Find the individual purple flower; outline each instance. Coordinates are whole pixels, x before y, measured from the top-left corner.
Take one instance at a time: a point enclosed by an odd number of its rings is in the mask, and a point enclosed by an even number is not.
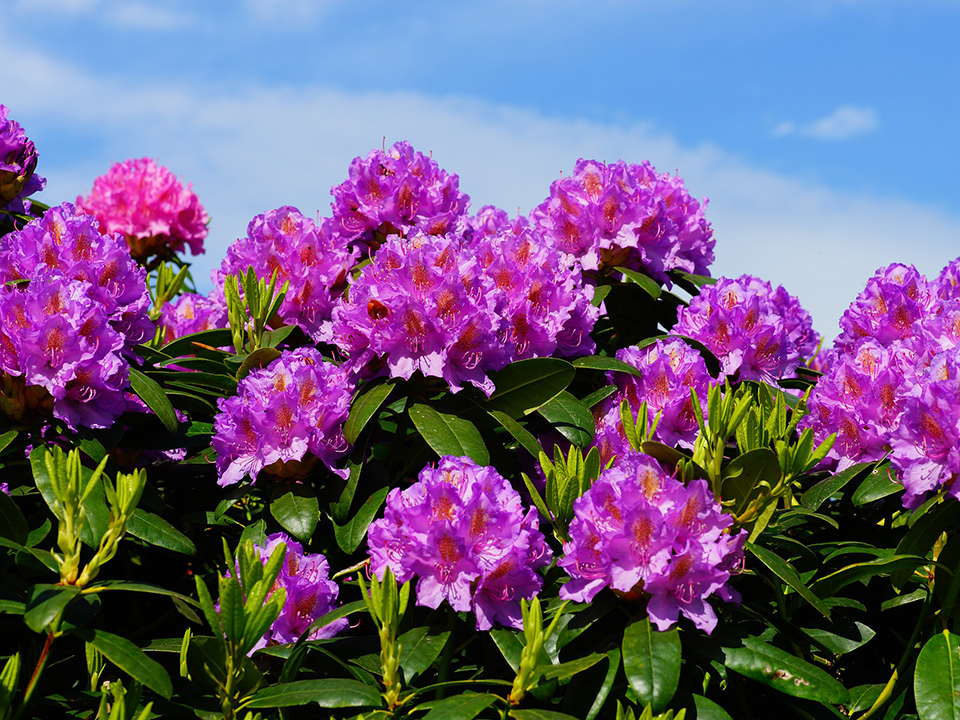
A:
[[[127,349],[152,338],[155,328],[148,315],[150,299],[145,280],[145,271],[133,262],[122,238],[115,234],[102,234],[96,218],[78,213],[72,204],[65,203],[47,210],[42,217],[31,222],[23,228],[0,238],[0,283],[29,281],[42,275],[51,274],[86,283],[90,297],[104,308],[112,327],[125,336]]]
[[[891,458],[893,464],[898,470],[905,492],[902,501],[905,508],[916,509],[930,493],[942,486],[949,495],[960,500],[960,485],[955,481],[960,474],[960,348],[954,347],[933,357],[928,367],[919,374],[902,404],[902,416],[899,423],[890,434]]]
[[[718,620],[708,600],[714,593],[726,601],[738,601],[738,594],[726,585],[732,573],[742,562],[746,531],[731,536],[732,517],[722,512],[705,481],[696,479],[687,486],[664,473],[655,459],[634,452],[620,457],[612,467],[604,471],[587,492],[575,501],[570,536],[558,565],[572,577],[560,590],[560,598],[589,603],[605,586],[627,595],[642,594],[647,597],[647,614],[661,632],[674,624],[681,613],[709,634]]]
[[[678,339],[660,340],[641,349],[629,347],[617,351],[616,358],[637,368],[641,373],[639,377],[621,372],[608,372],[608,381],[620,390],[603,403],[602,413],[606,424],[620,422],[620,405],[625,398],[630,407],[633,418],[637,419],[642,403],[646,402],[648,428],[659,417],[653,438],[666,444],[691,448],[699,430],[691,393],[695,392],[703,409],[707,408],[707,393],[712,380],[702,356],[685,342]]]
[[[285,206],[255,217],[249,224],[246,237],[238,240],[230,246],[219,270],[214,273],[215,295],[222,298],[225,275],[244,274],[252,266],[257,276],[268,281],[276,271],[278,288],[289,281],[288,292],[278,311],[279,317],[288,324],[297,324],[311,337],[318,339],[321,325],[330,319],[332,309],[347,287],[347,273],[357,264],[359,252],[348,248],[346,239],[334,232],[332,221],[325,219],[318,225],[293,207]]]
[[[679,310],[677,322],[671,332],[700,341],[719,359],[723,375],[739,380],[754,380],[774,384],[779,379],[793,377],[800,360],[797,341],[806,342],[805,333],[797,332],[792,340],[791,330],[796,331],[800,325],[793,323],[797,316],[792,309],[789,324],[783,312],[787,308],[794,308],[793,303],[776,298],[771,285],[748,274],[735,279],[721,278],[713,285],[704,286],[699,294],[691,300],[689,306]]]
[[[344,471],[335,469],[334,463],[350,449],[343,435],[343,425],[349,412],[353,384],[341,369],[322,359],[319,352],[312,348],[302,348],[294,351],[285,351],[266,368],[254,370],[241,380],[237,395],[218,400],[218,413],[214,422],[213,446],[217,453],[217,468],[220,485],[235,484],[248,475],[254,481],[260,472],[276,477],[303,477],[321,460],[332,472],[343,475]]]
[[[712,229],[703,216],[703,206],[687,193],[682,180],[667,174],[658,174],[650,163],[628,165],[622,161],[612,164],[580,159],[571,176],[556,181],[551,185],[550,196],[531,213],[531,220],[550,242],[579,261],[584,270],[605,272],[616,267],[625,267],[641,271],[670,286],[668,271],[676,269],[706,275],[714,258]]]
[[[159,324],[163,331],[163,342],[170,342],[180,337],[210,330],[229,327],[226,307],[218,298],[205,296],[194,293],[184,293],[162,307]]]
[[[459,191],[458,177],[441,169],[435,161],[417,151],[407,142],[398,142],[388,149],[371,151],[365,158],[356,157],[351,163],[347,180],[331,189],[334,229],[342,238],[358,246],[376,250],[389,235],[407,236],[415,226],[427,234],[442,235],[454,232],[469,206],[469,197]]]
[[[549,563],[552,555],[539,530],[536,509],[524,510],[518,493],[492,467],[476,465],[471,459],[446,456],[434,467],[427,467],[419,475],[418,482],[405,490],[393,489],[388,496],[383,517],[370,525],[368,543],[372,571],[380,578],[388,566],[401,584],[417,576],[417,604],[436,609],[445,599],[454,610],[475,612],[478,630],[487,630],[496,622],[516,628],[521,627],[520,599],[530,600],[540,589],[542,581],[536,570]]]
[[[38,162],[38,155],[33,142],[28,139],[22,127],[16,121],[8,119],[9,108],[0,103],[0,209],[15,212],[28,212],[31,204],[25,198],[45,188],[46,179],[34,173]]]
[[[486,276],[494,283],[496,300],[495,311],[501,320],[498,335],[511,360],[535,357],[586,355],[593,352],[595,346],[590,334],[599,315],[599,309],[592,304],[593,287],[583,283],[580,270],[566,266],[559,250],[545,244],[540,236],[527,227],[507,225],[497,231],[479,238],[475,235],[471,246]]]
[[[921,321],[934,306],[936,299],[936,289],[911,265],[894,264],[878,270],[840,319],[841,334],[833,343],[840,353],[851,353],[861,338],[869,337],[886,346],[896,343],[912,342],[918,339]]]
[[[349,289],[348,296],[334,308],[331,323],[324,329],[323,338],[337,345],[347,358],[344,365],[353,373],[364,375],[387,374],[408,379],[417,371],[428,377],[443,378],[455,393],[468,381],[490,395],[495,388],[487,373],[502,368],[509,359],[498,338],[499,318],[496,312],[496,295],[493,283],[482,271],[474,254],[462,248],[458,237],[416,234],[406,240],[395,236],[387,240]]]
[[[939,298],[944,299],[949,299],[960,298],[960,258],[956,258],[948,263],[941,271],[937,279],[934,283],[934,290]]]
[[[189,185],[185,188],[170,170],[157,164],[150,157],[115,163],[106,174],[95,179],[91,192],[85,197],[78,197],[76,203],[78,210],[96,217],[106,232],[122,234],[129,246],[130,253],[139,263],[155,256],[168,258],[189,248],[193,255],[204,253],[203,241],[207,234],[208,215]]]

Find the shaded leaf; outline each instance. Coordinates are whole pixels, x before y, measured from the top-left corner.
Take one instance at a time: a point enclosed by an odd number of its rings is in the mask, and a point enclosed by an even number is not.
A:
[[[599,356],[588,356],[575,359],[571,362],[575,368],[585,368],[609,371],[621,372],[638,377],[642,377],[641,371],[636,367],[626,362],[613,357]]]
[[[30,587],[24,614],[24,621],[31,630],[38,633],[44,632],[54,620],[79,593],[79,588],[71,585],[38,584]]]
[[[27,543],[29,535],[29,527],[25,518],[14,500],[4,492],[0,491],[0,535],[22,545]]]
[[[161,347],[160,352],[170,357],[193,354],[196,349],[195,343],[215,347],[224,347],[233,345],[232,332],[228,329],[214,329],[183,336],[172,341]]]
[[[924,558],[913,556],[890,556],[874,560],[851,564],[824,577],[815,582],[811,589],[821,598],[831,597],[845,586],[858,581],[866,581],[876,576],[912,569],[927,562]]]
[[[765,565],[827,619],[830,620],[830,611],[826,604],[803,583],[794,567],[770,550],[747,542],[746,548]]]
[[[499,410],[514,418],[522,417],[532,412],[567,388],[574,378],[576,370],[569,362],[555,358],[532,358],[514,362],[497,372],[489,375],[497,387],[485,405],[487,410]]]
[[[542,449],[539,443],[533,435],[522,425],[517,421],[505,413],[493,410],[489,412],[490,416],[494,418],[503,427],[507,430],[532,457],[537,458]]]
[[[848,484],[853,481],[861,478],[875,463],[870,462],[853,465],[838,473],[818,483],[804,492],[801,498],[802,504],[811,511],[815,511],[827,500],[832,497]]]
[[[81,638],[92,645],[110,661],[133,678],[166,699],[170,699],[173,691],[170,677],[161,665],[147,656],[140,648],[124,638],[103,631],[84,628],[75,631]]]
[[[384,383],[368,387],[353,400],[349,414],[344,426],[344,435],[347,442],[351,445],[355,444],[360,433],[367,424],[377,413],[380,408],[392,392],[395,386],[392,380]]]
[[[299,540],[306,541],[313,535],[319,520],[319,503],[312,490],[305,486],[292,484],[287,486],[270,502],[270,510],[272,515],[282,527]]]
[[[537,412],[549,422],[568,440],[575,445],[582,448],[587,446],[593,441],[595,430],[595,422],[592,414],[589,409],[574,396],[567,391],[563,391],[555,397],[538,408]]]
[[[960,640],[960,636],[945,630],[940,634],[936,635],[926,642],[918,656],[914,678],[914,690],[916,707],[921,720],[960,720]]]
[[[616,267],[615,269],[623,275],[624,279],[639,286],[654,299],[659,298],[662,292],[660,285],[654,280],[648,276],[634,270],[624,267]]]
[[[489,463],[490,457],[479,430],[469,421],[456,416],[440,413],[428,405],[418,403],[409,408],[409,415],[420,434],[431,448],[440,456],[468,456],[481,466]]]
[[[315,703],[324,708],[367,707],[379,707],[382,703],[381,697],[375,688],[355,680],[343,679],[316,679],[296,681],[270,686],[258,691],[244,707],[251,708],[268,708],[297,706]]]
[[[861,506],[899,492],[903,492],[903,486],[893,480],[890,472],[891,468],[890,463],[884,463],[867,476],[853,494],[851,499],[854,505]]]
[[[196,547],[190,539],[163,518],[153,513],[137,508],[127,523],[126,530],[132,535],[152,545],[188,555],[196,555]]]
[[[176,432],[179,424],[175,411],[171,402],[160,386],[153,380],[132,366],[129,370],[129,379],[131,388],[136,395],[142,399],[161,421],[167,430],[172,433]]]
[[[681,665],[681,647],[677,627],[664,632],[658,631],[647,617],[626,627],[622,647],[624,668],[628,680],[642,705],[651,704],[655,713],[664,711],[678,688]]]
[[[359,547],[367,533],[370,524],[376,515],[389,492],[390,487],[384,487],[373,493],[360,508],[355,516],[345,524],[341,526],[334,522],[334,532],[337,543],[344,552],[351,554]]]
[[[409,682],[417,675],[429,668],[441,653],[446,642],[451,632],[442,632],[436,635],[429,635],[429,628],[423,627],[416,627],[397,638],[401,648],[400,665],[403,671],[405,681]]]
[[[489,694],[480,694],[464,693],[429,704],[425,703],[418,707],[429,707],[429,711],[422,720],[471,720],[497,700],[497,696]]]

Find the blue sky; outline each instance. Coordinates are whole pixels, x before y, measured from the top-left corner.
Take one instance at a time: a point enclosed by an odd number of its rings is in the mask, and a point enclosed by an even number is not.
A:
[[[311,214],[329,212],[329,188],[345,178],[351,158],[404,138],[458,175],[476,210],[486,203],[525,213],[547,196],[550,181],[571,170],[578,157],[639,162],[648,158],[662,171],[679,172],[694,196],[711,198],[706,212],[717,237],[715,275],[758,274],[798,295],[828,339],[835,335],[838,317],[876,268],[894,261],[912,263],[931,276],[960,253],[960,49],[960,2],[953,0],[644,1],[492,0],[480,3],[337,0],[184,1],[88,0],[0,0],[0,99],[36,143],[48,188],[39,198],[52,204],[84,194],[113,161],[150,155],[192,184],[213,218],[206,253],[194,261],[200,287],[253,215],[287,203]]]

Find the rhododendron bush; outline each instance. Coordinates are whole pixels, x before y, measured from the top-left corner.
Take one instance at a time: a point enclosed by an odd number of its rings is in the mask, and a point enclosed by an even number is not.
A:
[[[356,158],[331,192],[328,209],[280,207],[252,217],[245,236],[232,242],[203,295],[183,253],[201,254],[210,221],[193,187],[151,158],[116,163],[73,203],[39,197],[38,150],[0,104],[0,718],[297,718],[705,718],[939,718],[960,716],[960,636],[954,634],[960,590],[960,258],[932,278],[903,263],[877,269],[824,343],[797,296],[756,276],[710,277],[714,257],[730,239],[714,239],[707,203],[647,162],[578,160],[527,216],[472,205],[459,177],[404,141]]]

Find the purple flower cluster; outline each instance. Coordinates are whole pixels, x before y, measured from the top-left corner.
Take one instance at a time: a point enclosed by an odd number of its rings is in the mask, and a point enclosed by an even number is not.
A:
[[[314,348],[302,348],[294,351],[286,351],[267,367],[250,372],[240,383],[237,395],[218,400],[218,413],[215,419],[212,444],[218,455],[216,462],[220,485],[235,484],[248,475],[253,481],[261,471],[275,477],[300,477],[311,471],[319,459],[332,471],[342,475],[332,464],[350,449],[343,435],[343,425],[349,413],[353,384],[342,370],[322,359]]]
[[[32,386],[43,387],[53,399],[53,414],[74,430],[79,426],[107,428],[124,409],[123,391],[127,382],[129,366],[125,356],[133,346],[148,339],[155,331],[147,313],[150,302],[143,270],[134,264],[120,235],[101,235],[95,218],[76,214],[73,206],[66,204],[52,208],[22,229],[0,237],[0,370],[23,383],[23,391]]]
[[[518,493],[493,468],[477,465],[468,458],[447,457],[441,459],[437,467],[427,467],[420,473],[418,482],[405,490],[393,489],[387,498],[384,516],[370,525],[368,543],[372,571],[380,578],[388,566],[400,583],[419,577],[416,592],[418,605],[436,609],[445,598],[455,611],[474,611],[478,629],[487,630],[496,622],[515,628],[521,628],[520,599],[530,600],[541,588],[542,581],[536,570],[550,562],[551,553],[539,529],[536,509],[524,510]]]
[[[599,449],[603,466],[614,457],[630,451],[622,424],[620,406],[625,399],[631,408],[633,419],[637,419],[643,402],[647,403],[647,418],[648,426],[660,415],[653,439],[672,446],[692,447],[697,435],[698,427],[690,390],[695,392],[705,413],[707,405],[707,392],[713,380],[701,355],[681,339],[660,340],[642,349],[631,347],[620,349],[615,357],[641,370],[641,377],[619,372],[608,372],[608,381],[618,387],[618,392],[599,405],[597,431],[594,443]]]
[[[770,284],[748,274],[735,279],[721,278],[716,284],[703,287],[699,295],[693,298],[688,307],[682,308],[671,332],[701,341],[719,360],[723,375],[738,380],[754,380],[774,384],[779,379],[792,377],[803,356],[812,357],[820,338],[813,329],[810,315],[801,308],[798,301],[779,286],[775,292]]]
[[[371,151],[365,158],[356,157],[351,163],[347,180],[331,189],[334,228],[343,239],[356,245],[376,250],[382,241],[391,235],[407,236],[414,228],[431,235],[443,235],[456,229],[469,204],[469,197],[459,191],[459,177],[443,170],[432,159],[413,149],[409,142],[398,142],[388,149]]]
[[[324,554],[305,554],[301,545],[283,533],[268,535],[265,547],[256,546],[261,562],[266,562],[278,544],[286,543],[286,553],[284,563],[274,589],[283,588],[286,592],[286,599],[280,614],[269,630],[253,649],[272,645],[293,643],[306,631],[311,623],[336,608],[339,591],[337,583],[329,578],[329,566]],[[347,618],[342,618],[316,630],[308,636],[308,640],[324,639],[332,637],[348,627]]]
[[[163,341],[170,342],[179,337],[210,330],[229,327],[227,310],[222,300],[193,293],[184,293],[162,307],[159,324],[164,330]]]
[[[29,212],[30,203],[24,199],[43,189],[47,180],[34,173],[38,162],[38,155],[33,142],[28,139],[22,127],[16,121],[8,119],[9,108],[0,103],[0,209],[16,212]]]
[[[348,298],[335,307],[325,336],[349,356],[346,365],[355,373],[376,373],[385,368],[391,376],[409,379],[418,369],[424,376],[444,378],[454,392],[459,391],[463,382],[471,382],[489,395],[495,387],[485,373],[503,367],[509,359],[497,336],[499,326],[493,282],[487,278],[473,253],[463,250],[457,237],[416,234],[406,240],[395,236],[388,239],[349,290]]]
[[[531,213],[531,220],[550,242],[578,260],[584,270],[605,270],[616,267],[625,267],[641,271],[670,286],[667,271],[678,269],[693,273],[707,275],[714,258],[714,240],[712,230],[703,213],[706,201],[701,204],[688,194],[681,178],[658,173],[648,161],[638,165],[621,161],[611,164],[581,159],[576,163],[573,175],[556,181],[551,185],[550,197]]]
[[[285,206],[256,217],[248,224],[247,237],[238,240],[230,246],[219,270],[214,273],[217,294],[222,297],[225,276],[232,274],[245,274],[250,266],[259,277],[268,280],[277,272],[277,288],[289,281],[288,293],[277,314],[288,324],[297,324],[310,336],[317,340],[321,324],[330,319],[332,308],[347,286],[346,275],[358,260],[358,251],[349,249],[346,241],[333,230],[333,223],[325,218],[318,226],[294,207]]]
[[[714,593],[726,602],[739,601],[737,592],[726,585],[732,573],[742,564],[746,530],[731,536],[732,517],[722,512],[704,480],[695,480],[687,486],[664,473],[654,459],[635,453],[622,456],[610,469],[604,471],[588,491],[575,502],[569,542],[564,545],[564,556],[558,563],[572,578],[560,589],[560,598],[589,603],[605,586],[626,594],[641,592],[648,597],[647,614],[661,632],[674,624],[681,613],[709,634],[718,620],[708,600]]]
[[[85,197],[78,197],[76,203],[78,210],[96,216],[105,232],[119,233],[125,237],[133,257],[141,262],[152,256],[169,257],[189,247],[193,255],[203,254],[203,240],[207,234],[208,215],[189,185],[185,188],[170,170],[157,164],[149,157],[114,164],[106,174],[95,179],[91,192]]]

